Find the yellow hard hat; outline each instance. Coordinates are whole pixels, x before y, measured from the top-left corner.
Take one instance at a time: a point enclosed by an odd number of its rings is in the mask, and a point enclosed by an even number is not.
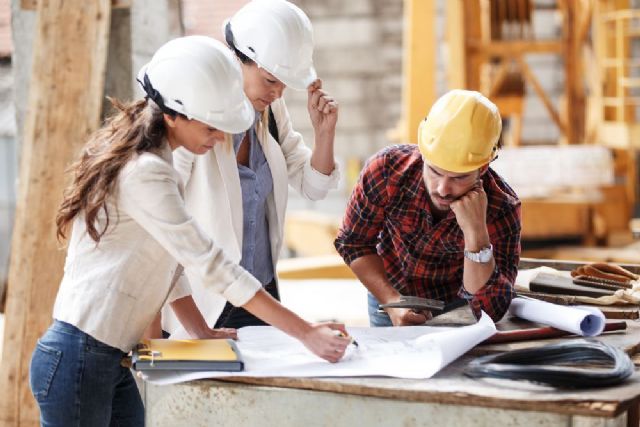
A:
[[[498,142],[502,128],[501,118],[497,108],[491,101],[478,92],[457,89],[451,91],[440,97],[432,107],[427,117],[421,122],[418,132],[418,145],[424,159],[430,163],[444,170],[456,173],[466,173],[482,167],[492,161],[496,156]]]

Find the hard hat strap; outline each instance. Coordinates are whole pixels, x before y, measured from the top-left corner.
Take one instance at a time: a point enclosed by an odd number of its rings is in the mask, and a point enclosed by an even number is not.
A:
[[[145,99],[151,99],[155,103],[156,103],[162,112],[169,115],[174,116],[178,113],[165,105],[164,100],[162,96],[152,85],[148,77],[147,73],[144,73],[143,81],[137,80],[141,85],[146,94]]]

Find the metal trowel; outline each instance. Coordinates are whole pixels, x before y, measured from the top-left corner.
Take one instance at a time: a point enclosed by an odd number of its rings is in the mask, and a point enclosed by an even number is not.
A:
[[[467,300],[463,299],[458,299],[446,304],[443,301],[418,297],[408,296],[402,296],[400,301],[379,305],[379,309],[390,308],[409,308],[416,311],[421,311],[426,310],[432,312],[433,318],[424,323],[424,325],[433,326],[463,326],[475,324],[477,320]]]

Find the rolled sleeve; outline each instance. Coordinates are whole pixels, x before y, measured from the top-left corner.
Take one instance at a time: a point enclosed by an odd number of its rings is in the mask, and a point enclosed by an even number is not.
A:
[[[494,321],[498,321],[503,317],[515,295],[513,288],[513,279],[502,273],[496,268],[488,280],[486,285],[473,295],[468,293],[463,287],[458,294],[463,298],[470,299],[470,305],[475,315],[479,318],[482,311],[486,312]]]
[[[195,221],[186,211],[178,183],[179,177],[169,164],[159,159],[141,158],[129,172],[119,182],[119,206],[153,237],[164,249],[207,288],[228,298],[232,303],[239,302],[243,303],[260,288],[261,284],[241,267],[229,259],[222,250],[203,232]],[[180,295],[185,288],[182,280],[181,285],[171,296]]]
[[[514,284],[517,273],[521,249],[520,240],[521,223],[520,218],[520,202],[503,213],[496,216],[497,220],[489,225],[490,238],[494,247],[494,256],[496,264],[493,272],[483,287],[473,295],[470,303],[475,315],[480,316],[480,310],[484,311],[495,321],[500,320],[507,311],[510,304],[515,295]],[[466,291],[462,288],[459,295]]]
[[[330,175],[326,175],[314,169],[310,162],[310,158],[305,162],[304,171],[304,175],[305,183],[304,187],[308,197],[312,200],[318,200],[325,197],[329,190],[337,188],[340,178],[340,170],[338,164],[336,163],[334,168]]]
[[[252,277],[241,277],[236,281],[228,285],[222,293],[225,298],[234,306],[244,306],[262,287],[259,282],[250,279]]]

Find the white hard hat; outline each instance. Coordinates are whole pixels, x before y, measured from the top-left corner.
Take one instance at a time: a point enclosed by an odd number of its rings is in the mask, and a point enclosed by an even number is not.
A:
[[[245,55],[289,87],[300,90],[306,89],[317,77],[312,58],[313,50],[313,31],[309,19],[301,9],[286,0],[252,0],[228,20],[235,47]],[[222,26],[224,35],[227,22]]]
[[[253,124],[255,117],[254,109],[244,93],[241,69],[236,59],[226,46],[213,38],[202,36],[188,36],[171,40],[158,49],[149,63],[140,69],[137,79],[145,93],[164,111],[168,113],[172,111],[183,114],[188,118],[197,120],[215,128],[230,133],[239,133],[245,131]]]

